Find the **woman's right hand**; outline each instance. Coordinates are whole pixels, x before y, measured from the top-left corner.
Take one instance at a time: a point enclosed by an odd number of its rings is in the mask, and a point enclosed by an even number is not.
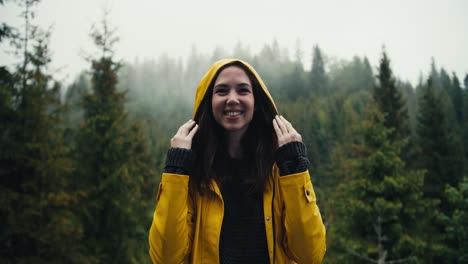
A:
[[[177,132],[171,140],[171,147],[176,148],[178,148],[191,149],[192,141],[193,138],[198,129],[199,126],[192,120],[190,120],[184,124],[179,128]]]

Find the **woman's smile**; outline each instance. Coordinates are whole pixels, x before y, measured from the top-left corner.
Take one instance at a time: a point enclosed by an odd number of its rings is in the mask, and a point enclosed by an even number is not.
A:
[[[255,100],[254,98],[251,81],[250,79],[243,69],[237,66],[231,66],[222,70],[216,80],[213,88],[212,103],[212,109],[214,118],[218,124],[222,126],[228,134],[235,135],[242,135],[244,134],[253,118]]]

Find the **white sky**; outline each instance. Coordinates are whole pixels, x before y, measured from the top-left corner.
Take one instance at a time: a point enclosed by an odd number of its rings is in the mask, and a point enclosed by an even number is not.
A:
[[[95,52],[89,34],[91,25],[100,21],[105,7],[110,7],[110,25],[117,27],[121,40],[117,45],[117,57],[131,62],[136,58],[156,58],[165,53],[174,58],[185,58],[194,43],[200,52],[211,54],[217,44],[230,51],[239,40],[255,54],[260,51],[264,44],[271,44],[276,37],[281,47],[287,47],[292,55],[299,39],[304,53],[303,62],[310,68],[312,47],[317,43],[328,57],[348,59],[355,55],[368,57],[373,67],[377,67],[382,45],[385,45],[395,74],[402,79],[416,83],[420,74],[428,73],[431,57],[435,57],[437,67],[443,67],[449,72],[455,71],[461,82],[468,72],[468,0],[340,0],[238,0],[234,1],[214,0],[66,0],[42,0],[37,9],[36,21],[44,27],[53,25],[54,29],[50,43],[53,54],[53,68],[64,68],[58,75],[61,80],[70,81],[80,70],[90,68],[81,54]],[[19,27],[23,22],[17,17],[20,11],[12,1],[8,1],[0,10],[0,21]],[[3,43],[0,52],[0,64],[11,63],[11,58],[3,52],[8,48]]]

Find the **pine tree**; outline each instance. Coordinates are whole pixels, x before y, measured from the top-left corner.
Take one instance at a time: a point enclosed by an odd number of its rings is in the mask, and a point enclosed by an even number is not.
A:
[[[460,150],[460,146],[454,141],[453,130],[449,126],[445,102],[440,94],[446,91],[435,87],[430,77],[426,86],[422,88],[422,96],[419,101],[419,109],[417,131],[417,144],[419,149],[419,153],[417,161],[418,167],[427,171],[424,186],[424,196],[438,203],[437,211],[443,214],[451,214],[452,209],[447,200],[443,188],[444,185],[456,186],[462,176],[463,170],[463,161]],[[425,259],[426,263],[440,263],[445,261],[444,253],[441,250],[445,244],[443,232],[443,226],[436,218],[432,217],[427,227],[427,245]]]
[[[328,79],[325,70],[325,65],[320,48],[316,45],[313,49],[313,57],[310,75],[310,86],[312,94],[319,94],[323,95],[328,93]]]
[[[397,89],[395,80],[390,66],[390,62],[384,49],[383,51],[379,66],[379,71],[377,75],[377,83],[374,87],[372,94],[380,110],[385,116],[385,127],[393,130],[390,137],[391,140],[399,140],[407,138],[410,134],[408,113],[405,105],[405,101],[400,91]]]
[[[370,106],[367,118],[363,122],[357,133],[363,138],[353,144],[351,149],[344,152],[350,154],[346,161],[340,160],[340,168],[346,167],[346,173],[337,188],[333,202],[336,211],[330,232],[333,240],[332,250],[337,255],[332,258],[339,263],[393,263],[390,261],[412,261],[417,262],[420,258],[424,243],[420,236],[421,229],[420,221],[426,213],[425,209],[429,205],[428,201],[422,198],[423,193],[424,171],[406,170],[404,162],[400,157],[402,148],[405,144],[404,140],[391,140],[392,129],[386,128],[384,115],[378,111],[376,106]]]
[[[82,214],[85,226],[84,235],[88,253],[103,263],[120,263],[143,262],[148,259],[146,243],[141,243],[147,239],[147,227],[151,220],[150,208],[153,200],[155,182],[155,178],[150,167],[151,161],[148,154],[147,143],[142,124],[129,121],[127,113],[124,108],[125,93],[117,91],[116,86],[118,81],[117,73],[121,65],[113,60],[113,44],[117,41],[104,19],[101,30],[94,29],[91,35],[95,43],[100,49],[102,53],[100,57],[92,60],[91,73],[92,92],[83,95],[84,122],[78,133],[77,164],[79,168],[77,180],[77,187],[84,195]]]
[[[464,89],[467,90],[468,90],[468,74],[466,74],[464,80]]]
[[[468,263],[468,251],[465,249],[468,248],[468,227],[466,223],[468,223],[468,178],[466,176],[458,185],[458,189],[449,185],[446,185],[445,190],[445,194],[447,198],[448,204],[454,210],[449,213],[439,213],[438,218],[443,223],[444,231],[444,236],[441,253],[446,263]]]
[[[290,72],[287,72],[282,80],[281,86],[285,88],[281,94],[288,99],[293,101],[308,94],[305,91],[304,70],[302,64],[298,61],[294,61],[290,67]]]
[[[465,163],[463,164],[468,164],[468,73],[464,79],[464,83],[465,87],[462,91],[463,103],[463,113],[462,115],[463,117],[461,125],[464,153]],[[464,175],[468,175],[468,165],[465,165],[465,171]]]
[[[360,57],[354,56],[351,62],[343,61],[336,62],[330,65],[330,70],[328,74],[328,83],[329,89],[334,91],[330,94],[339,94],[343,92],[347,94],[358,93],[356,92],[364,91],[368,92],[373,87],[374,83],[374,76],[371,67],[367,58],[365,57],[361,59]]]
[[[439,199],[443,196],[443,191],[440,187],[448,183],[452,186],[456,185],[462,174],[461,159],[457,150],[459,148],[454,144],[450,129],[447,120],[444,104],[434,87],[431,79],[429,79],[427,86],[423,88],[423,92],[422,97],[419,101],[419,110],[417,130],[417,143],[420,149],[419,162],[419,167],[427,170],[427,174],[425,184],[425,193],[428,197]]]
[[[449,84],[450,90],[449,88],[448,94],[451,100],[451,104],[453,108],[454,121],[450,125],[452,131],[453,139],[454,144],[458,147],[455,150],[455,154],[458,155],[461,162],[460,167],[460,174],[459,179],[461,179],[462,175],[468,175],[468,167],[464,161],[467,161],[468,156],[465,156],[465,154],[468,150],[464,148],[468,147],[465,143],[468,139],[464,134],[464,130],[466,129],[468,121],[467,115],[464,113],[465,103],[464,93],[461,87],[457,76],[453,73],[451,82]]]
[[[47,67],[50,62],[50,53],[48,49],[49,34],[32,25],[32,8],[39,1],[23,1],[25,24],[25,32],[13,40],[21,47],[22,61],[17,67],[16,72],[10,73],[2,68],[0,86],[1,101],[0,126],[2,135],[0,139],[0,191],[1,195],[0,216],[0,263],[81,263],[89,260],[82,255],[79,240],[82,234],[81,224],[73,209],[78,205],[78,194],[69,189],[71,163],[67,156],[68,151],[63,143],[61,123],[60,85],[47,73]]]

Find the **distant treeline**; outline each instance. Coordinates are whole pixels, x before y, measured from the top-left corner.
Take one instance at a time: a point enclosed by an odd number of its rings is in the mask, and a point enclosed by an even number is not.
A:
[[[193,99],[197,84],[211,64],[219,58],[232,57],[244,59],[257,69],[274,97],[280,113],[290,120],[303,137],[311,164],[309,168],[327,231],[327,252],[324,263],[468,263],[468,131],[468,73],[462,84],[455,74],[437,66],[433,60],[427,76],[422,76],[416,86],[400,80],[393,74],[389,56],[383,48],[379,62],[371,62],[365,57],[355,57],[350,61],[328,61],[318,46],[313,47],[313,57],[309,62],[296,51],[292,59],[276,40],[266,46],[257,54],[253,54],[239,43],[231,53],[218,47],[210,54],[203,54],[194,47],[186,61],[163,56],[157,59],[118,63],[112,48],[117,39],[105,21],[92,30],[91,37],[100,55],[89,58],[90,66],[68,87],[63,87],[48,69],[50,61],[49,34],[34,25],[31,12],[38,1],[19,1],[24,8],[25,32],[5,24],[0,25],[0,43],[11,42],[17,45],[19,63],[14,70],[0,65],[0,263],[149,263],[147,236],[156,202],[155,198],[170,140],[178,127],[192,116]],[[303,62],[310,64],[310,70],[305,70]]]

